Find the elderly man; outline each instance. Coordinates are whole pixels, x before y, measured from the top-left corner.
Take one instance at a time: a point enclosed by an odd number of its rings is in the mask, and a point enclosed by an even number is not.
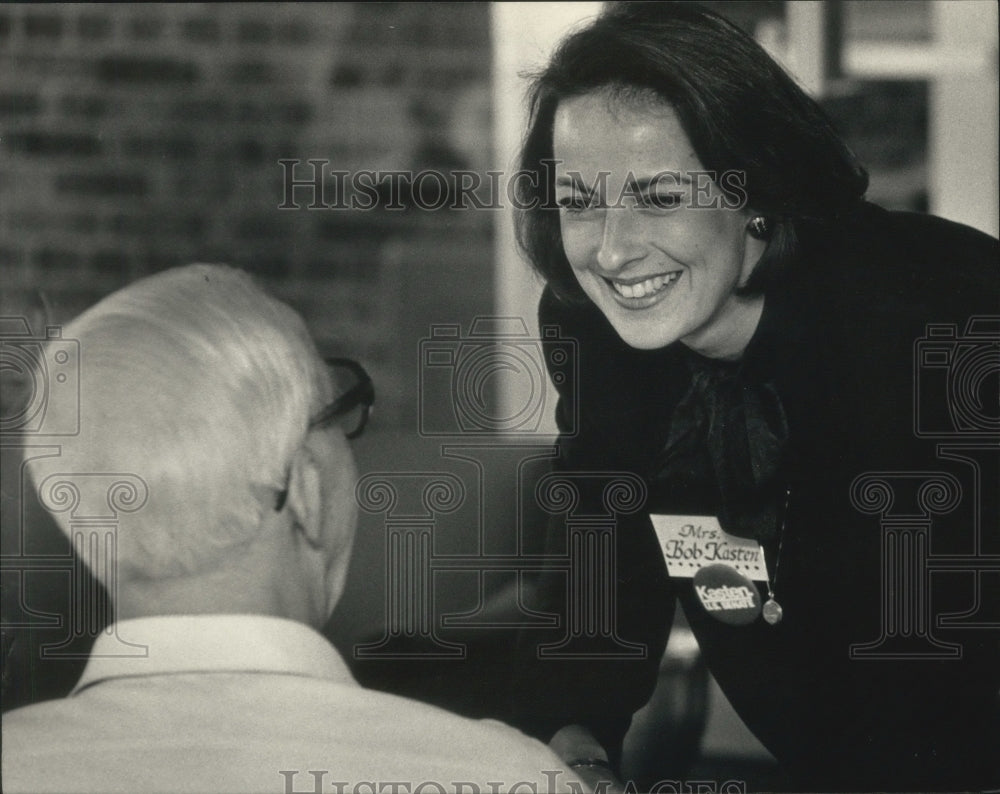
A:
[[[55,513],[62,530],[76,537],[77,551],[108,588],[117,616],[113,628],[98,639],[81,680],[68,698],[16,709],[3,718],[3,783],[5,791],[238,792],[479,792],[579,790],[579,782],[545,746],[498,722],[468,720],[424,704],[360,688],[333,647],[320,634],[343,589],[356,523],[354,462],[345,437],[359,432],[372,398],[371,384],[355,364],[353,385],[321,361],[298,315],[262,292],[244,273],[219,266],[193,265],[146,278],[102,300],[64,330],[80,344],[80,434],[66,439],[58,457],[31,460],[31,475],[44,504],[56,498],[46,489],[70,488],[81,500],[98,473],[128,473],[135,501],[116,529],[113,546],[101,549],[71,530],[66,511]],[[353,410],[353,426],[338,425]]]

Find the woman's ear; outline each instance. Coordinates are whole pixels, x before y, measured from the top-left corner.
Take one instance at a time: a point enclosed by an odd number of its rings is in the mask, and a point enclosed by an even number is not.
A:
[[[287,509],[291,512],[294,524],[301,528],[309,545],[315,548],[322,546],[324,516],[321,475],[321,467],[310,444],[306,440],[296,452],[291,463],[288,490]]]
[[[774,222],[769,218],[761,214],[748,209],[743,212],[745,243],[743,250],[743,259],[739,284],[740,290],[746,286],[763,256],[768,246],[774,230]]]

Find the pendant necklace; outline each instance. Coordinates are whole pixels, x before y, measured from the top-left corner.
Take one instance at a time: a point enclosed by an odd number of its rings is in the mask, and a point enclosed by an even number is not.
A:
[[[767,581],[768,599],[763,605],[762,612],[764,620],[771,625],[777,625],[783,618],[783,609],[774,596],[774,591],[777,585],[778,576],[790,498],[790,487],[786,489],[786,494],[780,527],[778,533],[778,543],[775,561],[773,578],[769,576]]]

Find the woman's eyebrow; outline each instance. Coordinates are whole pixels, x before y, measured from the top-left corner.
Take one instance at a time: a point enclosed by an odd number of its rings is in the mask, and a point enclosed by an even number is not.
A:
[[[628,183],[640,189],[645,189],[651,186],[658,186],[663,182],[689,185],[694,183],[691,177],[678,171],[663,171],[650,176],[638,177],[630,176]],[[589,192],[593,191],[594,187],[586,183],[579,173],[571,172],[556,178],[555,185],[562,187],[566,186],[575,187]]]
[[[683,184],[690,185],[694,182],[690,177],[678,171],[663,171],[651,176],[637,178],[633,177],[630,182],[636,189],[645,190],[650,187],[671,186]]]

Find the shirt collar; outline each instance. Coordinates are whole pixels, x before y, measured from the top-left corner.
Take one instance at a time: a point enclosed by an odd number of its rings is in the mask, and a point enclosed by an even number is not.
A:
[[[170,674],[224,672],[286,674],[329,679],[344,683],[355,683],[341,656],[323,636],[303,623],[271,616],[246,614],[156,616],[120,621],[111,625],[97,638],[81,678],[71,694],[75,695],[85,688],[109,679]]]

